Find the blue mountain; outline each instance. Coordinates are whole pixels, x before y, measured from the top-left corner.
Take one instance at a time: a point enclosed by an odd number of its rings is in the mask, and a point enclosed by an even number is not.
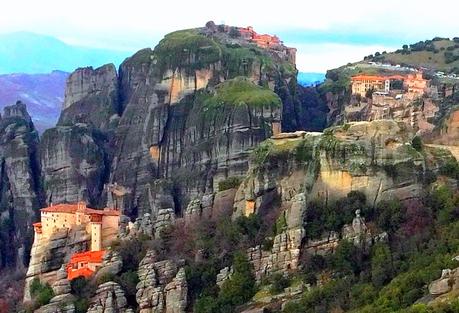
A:
[[[118,65],[127,57],[131,55],[134,51],[121,51],[89,48],[71,45],[65,43],[53,37],[26,32],[14,32],[16,33],[0,34],[0,74],[19,73],[33,74],[38,73],[49,73],[55,70],[70,72],[79,67],[90,66],[97,67],[107,63],[113,63]]]

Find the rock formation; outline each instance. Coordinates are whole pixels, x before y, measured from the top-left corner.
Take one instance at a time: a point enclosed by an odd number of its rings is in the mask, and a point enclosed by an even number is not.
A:
[[[28,260],[28,256],[32,241],[33,230],[31,223],[35,220],[38,209],[43,205],[40,178],[40,168],[38,158],[38,134],[26,109],[25,104],[19,102],[14,105],[5,107],[3,116],[0,116],[0,220],[3,226],[0,227],[0,270],[4,267],[17,267],[23,270]]]
[[[31,299],[29,291],[29,287],[32,280],[37,276],[42,282],[46,282],[52,285],[56,282],[56,273],[61,267],[63,265],[67,263],[73,253],[78,252],[87,251],[89,248],[90,238],[84,229],[75,228],[70,231],[64,229],[55,233],[50,238],[43,238],[39,241],[35,240],[31,252],[31,257],[26,276],[26,282],[24,292],[24,301],[28,301]]]
[[[130,308],[128,308],[127,301],[123,289],[115,282],[110,281],[98,286],[95,296],[91,300],[87,313],[133,313],[134,311]]]
[[[98,277],[102,277],[105,275],[116,275],[120,273],[122,269],[123,263],[121,258],[118,252],[111,250],[107,250],[103,258],[103,262],[101,268],[99,268],[95,275],[96,279],[96,281]]]
[[[58,122],[58,126],[69,126],[78,123],[84,123],[96,128],[104,130],[116,127],[120,112],[118,93],[118,79],[116,69],[113,64],[109,64],[94,70],[92,67],[78,69],[68,77],[62,113]]]
[[[75,313],[75,307],[73,301],[75,300],[74,296],[70,294],[71,288],[70,283],[67,279],[67,272],[64,265],[56,273],[55,281],[52,285],[54,296],[47,305],[41,307],[34,312],[41,313]]]
[[[82,124],[71,126],[61,126],[45,131],[42,137],[40,148],[41,160],[41,164],[43,171],[43,177],[47,203],[73,203],[83,200],[92,205],[100,204],[100,197],[102,193],[109,166],[106,154],[104,148],[104,138],[96,131]]]
[[[175,220],[175,214],[172,208],[167,208],[169,209],[161,209],[157,212],[157,216],[156,216],[154,225],[155,235],[156,238],[159,238],[161,235],[162,230],[163,230],[169,226],[173,225]]]
[[[172,260],[156,261],[156,253],[151,249],[140,263],[138,272],[139,278],[139,282],[137,285],[137,292],[136,297],[141,313],[165,312],[168,313],[184,313],[187,303],[187,285],[184,268],[180,268]]]

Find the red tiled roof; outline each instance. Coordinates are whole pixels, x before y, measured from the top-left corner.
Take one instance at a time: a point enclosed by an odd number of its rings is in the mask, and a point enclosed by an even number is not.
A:
[[[78,204],[59,204],[57,205],[53,205],[49,207],[41,209],[41,212],[50,212],[69,213],[74,213],[76,212],[78,208]]]
[[[365,75],[361,74],[363,75],[358,75],[351,77],[352,81],[356,81],[365,80],[374,81],[393,80],[402,80],[406,79],[406,77],[399,75],[382,76],[376,75]]]
[[[99,251],[89,251],[78,253],[73,254],[68,264],[72,264],[80,262],[98,263],[102,263],[103,255],[104,257],[105,251],[103,250]]]
[[[66,213],[76,213],[78,210],[79,205],[80,204],[77,203],[73,204],[61,204],[53,205],[49,207],[41,209],[41,212],[45,212]],[[88,214],[96,214],[110,216],[119,216],[120,212],[117,210],[107,208],[103,210],[98,210],[89,208],[88,209],[84,203],[80,203],[81,206],[83,206],[83,213]]]
[[[92,275],[95,272],[88,268],[88,263],[97,264],[101,264],[105,253],[104,249],[100,251],[89,251],[78,253],[73,254],[67,266],[67,279],[71,280],[81,276],[86,277],[86,278]],[[79,268],[80,269],[75,269],[73,265],[78,266],[79,263],[83,263],[83,267]]]

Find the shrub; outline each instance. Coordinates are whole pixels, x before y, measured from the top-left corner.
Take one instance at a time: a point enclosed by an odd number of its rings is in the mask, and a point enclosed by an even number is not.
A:
[[[412,140],[412,147],[418,151],[422,151],[423,145],[422,140],[419,136],[415,136]]]
[[[404,208],[398,200],[389,200],[387,201],[380,201],[377,205],[375,210],[376,220],[377,225],[383,230],[393,232],[398,229],[401,224],[404,220],[405,212]]]
[[[373,248],[372,256],[371,261],[371,269],[372,281],[375,286],[379,288],[388,282],[392,276],[392,265],[391,252],[389,248],[386,244],[382,243],[377,243]]]
[[[452,178],[459,179],[459,164],[455,159],[451,158],[446,163],[441,166],[440,170],[440,174],[447,176]]]
[[[287,223],[285,215],[285,211],[284,213],[283,211],[276,221],[275,225],[274,226],[274,231],[275,235],[277,235],[281,233],[285,230],[287,229]]]
[[[30,286],[30,292],[33,298],[39,306],[42,306],[48,304],[50,300],[54,297],[54,293],[50,285],[48,284],[42,284],[38,278],[34,278]]]
[[[235,188],[238,188],[241,183],[242,179],[241,177],[231,176],[233,177],[228,177],[228,178],[218,183],[218,187],[219,191],[222,191]]]
[[[290,284],[290,279],[282,274],[278,273],[271,276],[270,281],[272,285],[270,289],[271,293],[276,294],[283,292],[285,288],[287,288]]]
[[[246,254],[242,252],[239,252],[234,255],[233,262],[233,268],[234,272],[229,279],[224,282],[218,296],[218,300],[221,307],[234,307],[242,304],[249,300],[255,293],[255,280],[252,271],[252,267],[247,258]]]
[[[87,310],[89,306],[89,300],[84,298],[78,298],[78,299],[74,301],[75,309],[75,313],[83,313],[87,312]]]

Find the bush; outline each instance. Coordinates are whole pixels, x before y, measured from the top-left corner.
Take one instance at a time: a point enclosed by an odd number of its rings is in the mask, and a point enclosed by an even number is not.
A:
[[[382,243],[377,243],[373,248],[372,256],[371,261],[371,269],[372,281],[374,285],[378,288],[382,287],[385,284],[389,281],[392,276],[392,265],[391,252],[389,248],[386,244]]]
[[[451,158],[444,164],[440,167],[440,174],[456,179],[459,179],[459,164],[455,159]]]
[[[233,258],[233,273],[230,278],[225,281],[221,287],[220,291],[217,296],[205,293],[195,302],[194,309],[195,313],[229,313],[234,312],[235,307],[244,303],[251,299],[255,293],[255,279],[252,273],[252,267],[245,253],[241,252],[236,252]]]
[[[378,226],[382,229],[386,231],[393,232],[398,229],[402,222],[404,221],[405,211],[401,204],[398,200],[390,200],[386,201],[380,201],[377,205],[375,210],[376,218],[376,222]]]
[[[276,294],[283,292],[285,288],[289,287],[290,285],[290,279],[282,274],[278,273],[271,276],[270,281],[272,285],[270,289],[271,293]]]
[[[423,145],[422,140],[419,136],[415,136],[412,140],[412,147],[418,151],[422,151]]]
[[[242,179],[241,177],[231,176],[233,177],[228,177],[227,179],[223,180],[218,183],[218,187],[219,191],[230,190],[228,189],[238,188],[241,183]]]
[[[252,271],[252,267],[247,258],[246,254],[242,252],[239,252],[235,254],[233,261],[233,268],[234,272],[229,279],[224,282],[218,296],[218,302],[222,308],[229,307],[233,308],[238,305],[240,305],[251,299],[255,292],[255,280]]]
[[[83,313],[87,312],[87,310],[89,306],[89,300],[84,298],[78,298],[78,299],[74,301],[75,309],[75,313]]]
[[[88,286],[88,282],[85,277],[81,276],[70,281],[71,290],[72,294],[76,295],[78,297],[82,297],[86,293]]]
[[[51,287],[48,283],[46,284],[42,284],[38,278],[34,278],[34,279],[31,284],[29,289],[32,296],[32,297],[39,306],[42,306],[48,304],[50,300],[54,297],[54,293]]]

